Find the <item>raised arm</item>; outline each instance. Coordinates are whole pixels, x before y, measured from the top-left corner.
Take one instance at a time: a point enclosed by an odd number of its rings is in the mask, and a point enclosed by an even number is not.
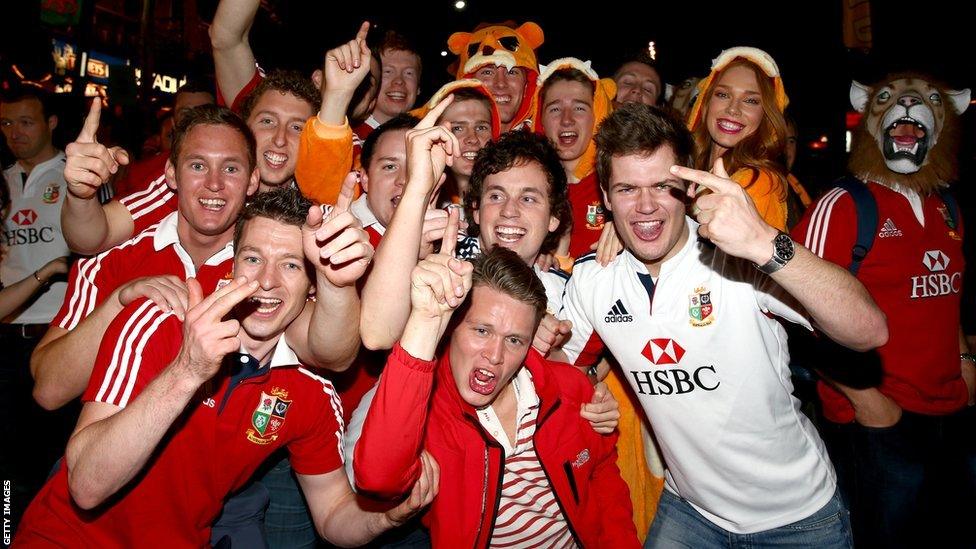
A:
[[[92,509],[124,487],[143,469],[164,436],[183,411],[200,386],[216,374],[225,355],[238,350],[240,324],[235,320],[222,320],[234,307],[258,288],[257,283],[241,278],[203,299],[200,285],[194,280],[189,281],[191,309],[187,313],[183,329],[183,343],[176,358],[129,404],[123,407],[105,402],[91,402],[86,404],[66,451],[69,489],[74,502],[83,509]]]
[[[97,191],[114,177],[120,166],[129,164],[128,154],[119,147],[108,148],[96,142],[96,135],[99,124],[101,102],[96,98],[92,103],[82,130],[77,139],[66,147],[66,161],[64,175],[67,184],[68,192],[61,211],[61,222],[63,235],[70,249],[80,254],[89,255],[101,252],[131,237],[134,227],[132,217],[122,205],[114,200],[103,206],[97,198]]]
[[[287,338],[303,362],[334,371],[346,370],[360,350],[360,301],[355,284],[366,272],[374,252],[366,233],[357,219],[349,212],[355,181],[354,173],[349,175],[344,183],[336,206],[325,216],[320,206],[310,208],[303,230],[303,244],[307,260],[316,268],[316,292],[314,302],[308,303],[301,316],[288,328]]]
[[[256,64],[254,55],[248,40],[248,36],[260,4],[260,0],[220,0],[209,32],[212,46],[216,79],[220,93],[226,105],[230,106],[254,75]]]
[[[869,350],[883,345],[888,338],[886,316],[877,306],[861,283],[846,270],[817,256],[801,245],[795,244],[795,256],[782,268],[771,275],[772,279],[802,305],[813,321],[825,334],[838,343],[855,350]],[[750,198],[740,186],[729,179],[719,158],[712,173],[676,166],[672,166],[672,173],[695,184],[689,187],[689,194],[695,196],[696,185],[710,189],[712,193],[696,198],[695,205],[700,226],[699,235],[710,240],[725,253],[761,265],[769,261],[773,253],[773,240],[778,234],[777,230],[763,221]]]
[[[453,156],[461,151],[456,137],[444,128],[434,124],[451,102],[452,96],[442,101],[428,113],[416,128],[407,133],[407,182],[391,221],[377,250],[374,267],[363,289],[362,300],[363,309],[361,330],[364,346],[373,350],[390,348],[400,336],[410,311],[409,303],[399,297],[409,293],[410,273],[417,264],[424,232],[425,214],[436,186],[442,179],[445,167],[453,163]],[[444,242],[444,246],[455,244]]]
[[[370,51],[366,45],[366,36],[370,24],[364,21],[354,39],[328,51],[325,55],[323,71],[317,71],[313,78],[319,77],[322,102],[317,116],[309,119],[303,129],[296,167],[296,179],[302,191],[309,199],[321,203],[332,203],[336,201],[343,178],[353,167],[353,150],[352,131],[346,119],[346,112],[358,86],[369,73]]]
[[[471,287],[472,265],[447,255],[435,254],[420,262],[413,270],[410,281],[411,309],[400,344],[391,352],[366,418],[360,439],[355,448],[354,468],[357,485],[363,490],[386,497],[395,497],[406,493],[422,471],[421,455],[433,388],[437,346],[455,308],[461,304]],[[460,279],[462,297],[454,298],[455,279]]]

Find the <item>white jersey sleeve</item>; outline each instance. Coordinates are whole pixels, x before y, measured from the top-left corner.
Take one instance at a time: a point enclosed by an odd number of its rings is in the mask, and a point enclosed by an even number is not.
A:
[[[568,320],[572,322],[572,332],[570,337],[564,344],[562,348],[570,364],[579,367],[589,367],[597,362],[604,346],[588,315],[587,306],[580,291],[580,279],[586,275],[582,272],[577,275],[571,276],[566,286],[562,301],[562,307],[557,317],[561,320]]]

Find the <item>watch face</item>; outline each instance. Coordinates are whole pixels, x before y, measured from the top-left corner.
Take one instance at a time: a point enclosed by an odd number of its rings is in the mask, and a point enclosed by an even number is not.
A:
[[[790,236],[784,233],[782,233],[776,237],[774,241],[775,253],[777,257],[784,261],[788,261],[792,259],[795,252],[794,243]]]

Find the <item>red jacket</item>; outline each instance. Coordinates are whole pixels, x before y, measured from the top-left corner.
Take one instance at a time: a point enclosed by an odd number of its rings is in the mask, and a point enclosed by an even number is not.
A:
[[[420,474],[419,454],[426,448],[440,466],[440,489],[423,520],[430,529],[434,547],[488,547],[499,505],[504,464],[504,449],[482,427],[473,408],[462,400],[453,381],[447,352],[438,362],[415,359],[397,344],[389,357],[355,451],[354,468],[358,488],[390,498],[408,493]],[[533,444],[576,542],[583,547],[640,547],[633,521],[629,492],[616,467],[615,436],[600,435],[579,415],[581,404],[589,401],[594,389],[581,373],[569,366],[546,361],[533,348],[525,360],[541,402]]]

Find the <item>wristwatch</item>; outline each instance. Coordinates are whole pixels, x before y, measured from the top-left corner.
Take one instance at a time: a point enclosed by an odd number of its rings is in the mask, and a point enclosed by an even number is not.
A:
[[[783,232],[779,232],[773,240],[773,253],[771,259],[762,265],[755,265],[759,270],[767,275],[771,275],[782,268],[794,257],[795,251],[795,247],[794,242],[790,236]]]

